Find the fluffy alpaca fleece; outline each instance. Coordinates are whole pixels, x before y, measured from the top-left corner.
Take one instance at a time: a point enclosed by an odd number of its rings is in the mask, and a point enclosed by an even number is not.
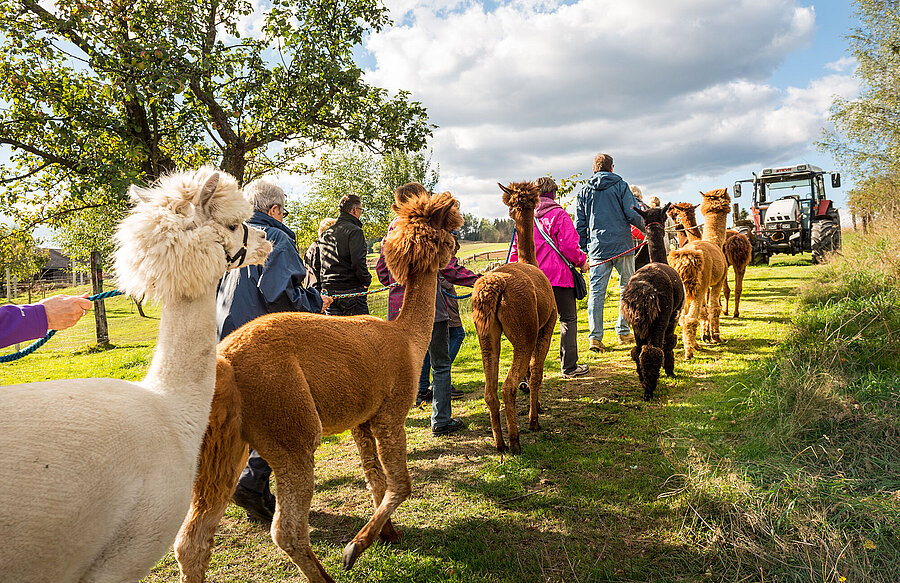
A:
[[[663,208],[651,208],[646,211],[636,209],[644,218],[648,236],[651,263],[638,270],[628,282],[622,294],[622,310],[624,318],[630,323],[634,332],[636,344],[631,351],[644,392],[643,398],[648,401],[652,399],[658,382],[660,366],[664,366],[667,376],[674,377],[674,349],[677,343],[675,330],[684,301],[684,289],[682,281],[677,272],[666,263],[665,245],[664,241],[667,206]]]
[[[400,218],[383,243],[384,256],[395,278],[408,286],[398,319],[388,322],[372,316],[332,317],[315,314],[287,312],[263,316],[239,328],[220,342],[216,389],[190,509],[174,546],[183,582],[202,583],[210,559],[214,532],[228,505],[250,445],[271,465],[276,476],[278,491],[271,537],[312,583],[333,582],[310,547],[308,518],[314,486],[314,454],[323,436],[350,430],[359,450],[363,469],[376,509],[372,517],[344,549],[343,564],[348,569],[377,536],[392,542],[400,539],[390,520],[391,513],[412,493],[407,461],[405,420],[415,400],[420,369],[432,334],[438,269],[448,264],[457,243],[451,233],[463,224],[457,202],[448,192],[430,196],[414,197],[393,206]]]
[[[726,233],[726,240],[723,246],[723,251],[729,266],[733,267],[735,276],[734,311],[733,316],[738,319],[739,315],[740,300],[742,293],[742,284],[746,270],[752,258],[752,244],[749,238],[745,235],[729,229]],[[728,315],[729,311],[730,288],[726,277],[724,289],[725,297],[724,313]]]
[[[701,323],[703,324],[704,336],[715,342],[721,342],[719,333],[720,295],[725,282],[727,264],[721,246],[707,240],[693,239],[699,230],[691,219],[695,206],[681,203],[674,205],[676,212],[676,218],[683,227],[691,241],[683,245],[680,249],[674,250],[668,256],[669,264],[677,271],[683,282],[685,293],[685,303],[680,321],[682,328],[682,335],[686,359],[690,359],[699,347],[696,336]],[[707,228],[704,233],[711,230]]]
[[[510,451],[517,454],[521,452],[515,402],[519,382],[527,375],[530,391],[529,426],[532,431],[540,429],[538,418],[539,396],[544,364],[557,319],[557,309],[552,287],[547,277],[537,266],[534,243],[534,210],[539,201],[540,192],[532,182],[520,182],[501,187],[504,202],[510,209],[509,214],[514,221],[519,244],[519,262],[504,265],[486,274],[477,281],[473,289],[472,313],[481,348],[485,380],[485,400],[490,412],[491,424],[496,447],[499,452],[506,451],[500,421],[498,390],[499,376],[500,342],[504,333],[513,347],[513,361],[502,389]]]
[[[242,198],[237,182],[226,174],[207,168],[163,178],[155,188],[130,190],[137,205],[117,230],[116,270],[123,291],[160,300],[162,308],[159,337],[150,370],[140,383],[113,379],[74,379],[2,387],[0,394],[0,447],[5,453],[0,475],[5,486],[0,493],[0,562],[3,581],[55,582],[134,581],[141,579],[170,547],[190,502],[191,484],[213,394],[215,375],[215,287],[226,268],[226,253],[233,255],[242,247],[245,232],[240,222],[250,217],[252,207]],[[245,264],[263,262],[271,247],[260,230],[248,231]]]
[[[752,246],[748,238],[744,235],[731,230],[726,230],[727,217],[730,212],[731,200],[727,190],[723,188],[709,191],[705,193],[701,192],[703,199],[701,210],[706,222],[706,227],[703,233],[703,239],[708,240],[720,246],[723,250],[728,266],[734,266],[735,274],[735,317],[739,317],[739,310],[740,296],[742,292],[742,283],[746,268],[752,256]],[[724,291],[726,302],[724,311],[727,315],[730,292],[730,288],[726,277],[724,285]]]

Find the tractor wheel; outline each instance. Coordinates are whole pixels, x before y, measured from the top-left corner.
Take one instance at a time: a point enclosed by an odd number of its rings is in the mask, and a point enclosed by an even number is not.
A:
[[[829,254],[839,250],[841,245],[839,224],[829,218],[813,222],[811,232],[811,244],[812,260],[813,264],[818,264],[827,262]]]

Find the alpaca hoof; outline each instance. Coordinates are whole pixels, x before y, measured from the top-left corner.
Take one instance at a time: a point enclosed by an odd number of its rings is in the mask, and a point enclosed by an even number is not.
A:
[[[363,550],[360,544],[356,542],[350,542],[345,548],[343,554],[343,565],[345,570],[350,570],[353,566],[356,560],[362,552]]]
[[[519,455],[521,452],[521,448],[518,442],[511,442],[509,452],[514,455]]]
[[[500,443],[496,445],[497,452],[501,454],[505,453],[508,449],[504,443]]]
[[[541,428],[538,421],[534,421],[529,424],[529,429],[532,431],[539,431]]]

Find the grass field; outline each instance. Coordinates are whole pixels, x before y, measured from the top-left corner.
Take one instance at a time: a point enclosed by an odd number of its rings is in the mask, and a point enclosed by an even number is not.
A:
[[[371,515],[372,505],[352,439],[346,434],[325,438],[317,453],[316,489],[311,516],[313,547],[327,570],[338,581],[504,582],[573,581],[900,581],[896,533],[881,515],[900,511],[900,484],[889,483],[847,499],[827,490],[841,485],[815,481],[819,451],[784,448],[758,440],[760,423],[747,403],[764,382],[792,329],[791,320],[798,308],[797,289],[817,272],[806,256],[776,258],[770,266],[748,268],[739,320],[723,317],[724,346],[706,346],[687,364],[677,353],[675,379],[662,378],[654,402],[644,404],[632,361],[624,346],[599,355],[585,351],[586,312],[582,308],[579,321],[581,358],[592,370],[586,377],[566,381],[559,376],[558,331],[547,362],[540,432],[527,431],[525,398],[518,398],[523,455],[501,457],[494,449],[484,400],[480,356],[466,301],[461,302],[468,335],[452,371],[454,384],[466,392],[464,400],[453,402],[453,411],[469,428],[449,438],[434,438],[429,429],[429,409],[412,409],[407,424],[413,495],[394,513],[394,523],[405,535],[398,545],[374,545],[348,573],[341,569],[342,548]],[[0,368],[1,383],[95,375],[139,379],[147,368],[155,339],[156,321],[139,318],[126,299],[107,300],[113,350],[93,352],[90,320],[60,334],[35,354]],[[218,532],[208,581],[303,581],[303,577],[261,528],[245,521],[238,508],[231,506]],[[830,513],[872,517],[868,522],[844,521],[848,543],[839,557],[824,546],[816,549],[793,522],[805,500],[798,492],[812,489],[819,501],[837,501],[853,508],[828,508]],[[170,552],[144,581],[177,581],[177,566]],[[618,290],[612,280],[606,308],[607,342],[611,344]],[[806,551],[807,565],[777,548],[785,537]],[[508,367],[510,350],[505,341],[501,373]],[[742,527],[741,520],[762,522],[756,531]],[[758,541],[736,536],[737,531],[757,533]],[[870,565],[869,578],[850,578]],[[853,557],[852,570],[843,566]]]

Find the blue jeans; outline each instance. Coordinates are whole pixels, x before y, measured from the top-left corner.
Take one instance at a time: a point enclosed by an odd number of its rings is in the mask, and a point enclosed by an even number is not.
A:
[[[434,323],[431,339],[428,349],[428,355],[433,368],[433,395],[431,425],[433,429],[446,426],[450,422],[451,416],[450,375],[451,361],[449,347],[449,330],[448,321]]]
[[[451,366],[454,361],[466,336],[464,327],[458,326],[453,326],[449,328],[449,347]],[[420,375],[418,396],[425,398],[428,392],[429,386],[431,383],[431,360],[427,351],[425,357]]]
[[[634,255],[630,254],[619,258],[590,268],[590,285],[587,305],[589,328],[588,338],[602,341],[604,329],[603,324],[603,316],[606,293],[611,273],[614,267],[618,273],[620,280],[620,294],[634,273]],[[615,330],[618,335],[627,335],[630,331],[629,326],[622,316],[620,304],[619,315],[615,326]]]

